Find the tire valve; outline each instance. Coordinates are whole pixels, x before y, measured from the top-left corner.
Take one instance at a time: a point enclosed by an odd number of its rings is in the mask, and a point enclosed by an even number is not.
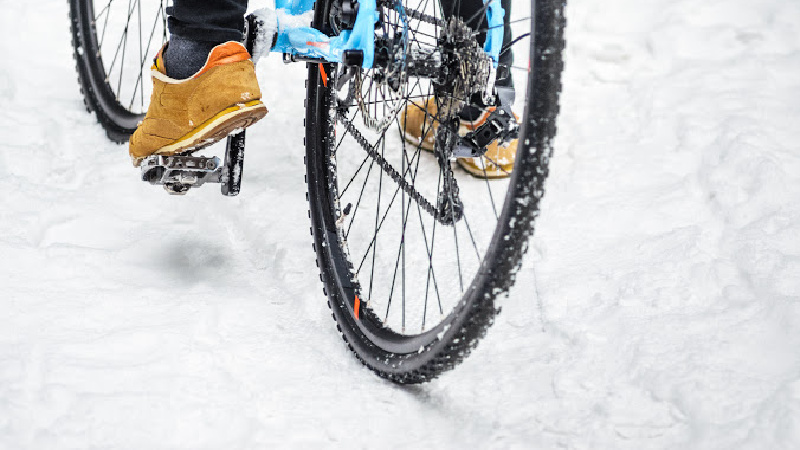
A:
[[[336,223],[337,227],[341,227],[343,223],[346,218],[350,213],[352,209],[352,203],[348,203],[342,212],[342,215],[337,219]]]

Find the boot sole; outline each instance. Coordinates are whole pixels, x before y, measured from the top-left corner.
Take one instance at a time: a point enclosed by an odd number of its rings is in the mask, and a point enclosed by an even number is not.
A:
[[[260,101],[254,101],[244,104],[240,104],[227,108],[182,138],[157,150],[152,154],[170,156],[178,154],[187,155],[211,145],[232,134],[248,127],[260,120],[268,113],[266,106]],[[133,164],[137,167],[149,156],[133,158]]]
[[[457,161],[458,165],[465,171],[471,175],[477,178],[484,179],[499,179],[506,178],[510,177],[513,167],[505,172],[500,170],[490,169],[486,169],[485,174],[483,170],[474,168],[466,165],[466,163],[461,161],[462,159],[466,160],[466,158],[458,158]]]
[[[485,179],[500,179],[509,177],[513,168],[505,172],[499,170],[487,169],[485,174],[483,170],[473,168],[466,165],[466,158],[457,158],[458,165],[465,171],[476,178]],[[419,143],[417,139],[411,138],[405,133],[403,133],[403,139],[408,143],[416,147],[430,152],[434,152],[434,148],[430,146],[427,142]]]

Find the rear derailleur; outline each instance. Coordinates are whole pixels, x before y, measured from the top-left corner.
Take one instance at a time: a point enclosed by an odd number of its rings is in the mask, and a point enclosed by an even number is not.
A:
[[[452,151],[451,158],[467,157],[481,157],[487,151],[488,145],[495,142],[499,145],[505,145],[518,138],[519,132],[519,124],[509,105],[499,102],[498,106],[494,108],[484,122],[474,130],[469,132],[463,136],[459,137]]]
[[[440,124],[436,132],[434,152],[443,174],[443,185],[437,200],[437,215],[443,223],[451,225],[461,220],[464,212],[464,206],[459,194],[458,183],[453,174],[450,162],[458,158],[472,158],[484,156],[489,145],[495,141],[499,145],[506,144],[519,137],[519,125],[515,116],[511,111],[511,103],[508,99],[508,92],[502,92],[502,88],[497,88],[498,92],[496,103],[496,107],[490,109],[490,113],[483,123],[474,130],[461,136],[458,131],[460,127],[460,120],[457,113],[439,118]]]

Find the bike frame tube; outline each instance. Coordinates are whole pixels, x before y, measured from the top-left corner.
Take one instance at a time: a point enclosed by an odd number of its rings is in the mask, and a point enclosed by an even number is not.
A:
[[[489,2],[486,11],[488,26],[488,30],[483,50],[491,56],[495,68],[499,63],[499,55],[501,51],[503,43],[504,27],[504,17],[506,13],[499,0],[485,0],[484,3]]]
[[[306,12],[313,10],[315,0],[275,0],[276,9],[285,9],[293,15],[300,15]]]
[[[344,52],[348,50],[360,50],[363,55],[362,68],[371,69],[374,63],[375,25],[380,19],[375,0],[360,0],[358,13],[352,30],[343,30],[339,35],[331,37],[310,26],[297,26],[304,21],[298,20],[313,10],[315,0],[276,0],[276,13],[278,25],[278,34],[276,42],[271,51],[305,58],[335,63],[341,63]],[[496,68],[498,64],[503,40],[505,12],[499,0],[483,0],[488,3],[486,10],[487,20],[489,28],[484,49],[490,56]]]
[[[278,24],[278,35],[275,45],[271,48],[271,52],[287,53],[291,55],[337,63],[341,62],[345,50],[361,50],[363,55],[362,67],[366,69],[372,68],[374,61],[374,34],[375,24],[380,20],[375,0],[360,0],[359,9],[353,29],[343,31],[338,36],[330,37],[309,26],[296,26],[297,18],[306,14],[313,10],[314,0],[276,0],[276,13]]]

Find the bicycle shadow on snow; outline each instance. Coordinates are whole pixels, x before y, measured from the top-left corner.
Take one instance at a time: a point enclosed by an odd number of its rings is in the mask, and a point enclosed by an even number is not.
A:
[[[230,248],[192,236],[184,236],[178,239],[169,239],[161,243],[160,250],[153,255],[153,263],[150,270],[157,272],[159,277],[167,278],[172,282],[185,287],[197,284],[201,282],[212,282],[225,284],[234,282],[234,266]]]

